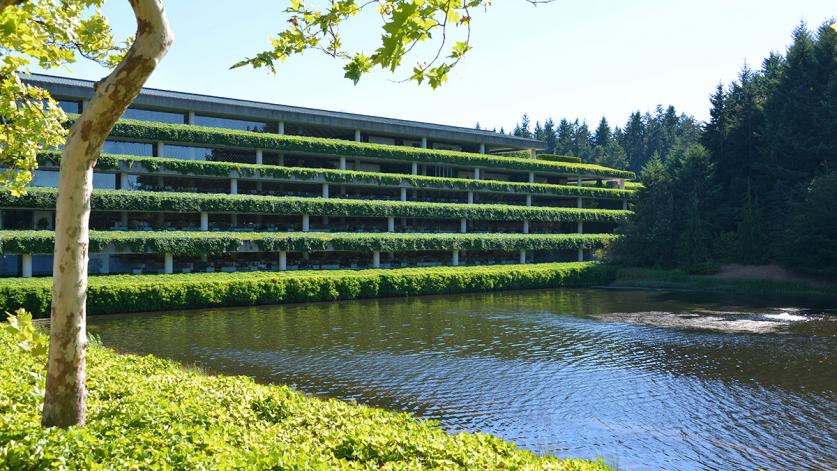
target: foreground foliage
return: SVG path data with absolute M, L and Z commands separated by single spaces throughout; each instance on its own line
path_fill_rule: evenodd
M 102 314 L 223 306 L 238 306 L 420 295 L 608 284 L 614 277 L 614 268 L 593 262 L 487 266 L 352 270 L 325 270 L 274 272 L 248 272 L 162 275 L 108 275 L 89 278 L 87 313 Z M 0 308 L 9 311 L 22 307 L 39 317 L 48 315 L 51 295 L 51 278 L 0 278 Z
M 284 386 L 259 385 L 247 377 L 209 376 L 151 356 L 120 355 L 100 346 L 88 346 L 88 423 L 84 428 L 57 429 L 40 427 L 40 407 L 43 396 L 45 349 L 32 348 L 45 345 L 45 336 L 31 329 L 23 316 L 0 331 L 0 466 L 4 469 L 247 469 L 510 469 L 607 470 L 604 464 L 537 456 L 486 434 L 447 434 L 430 422 L 419 421 L 410 416 L 332 400 L 325 401 L 304 396 Z

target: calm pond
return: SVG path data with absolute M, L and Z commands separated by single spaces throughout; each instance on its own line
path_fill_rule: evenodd
M 599 457 L 621 469 L 837 469 L 837 308 L 808 301 L 733 299 L 704 294 L 613 290 L 550 290 L 191 311 L 89 318 L 90 329 L 107 345 L 123 351 L 155 354 L 215 372 L 253 376 L 260 381 L 290 384 L 308 394 L 342 398 L 437 420 L 449 431 L 488 431 L 538 453 L 590 458 Z

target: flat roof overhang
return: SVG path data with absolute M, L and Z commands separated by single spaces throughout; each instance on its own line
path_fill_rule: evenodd
M 229 98 L 148 88 L 144 88 L 132 104 L 140 107 L 164 111 L 193 112 L 200 114 L 259 121 L 281 121 L 319 126 L 343 128 L 350 130 L 358 129 L 369 134 L 397 135 L 407 138 L 418 138 L 425 137 L 431 140 L 478 144 L 484 144 L 498 150 L 529 149 L 545 149 L 544 143 L 538 140 L 501 134 L 485 130 L 350 113 L 300 107 Z M 31 74 L 21 78 L 28 83 L 47 89 L 54 97 L 88 99 L 92 96 L 94 81 L 40 74 Z

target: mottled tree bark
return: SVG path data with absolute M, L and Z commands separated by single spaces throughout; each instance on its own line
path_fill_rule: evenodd
M 136 37 L 127 54 L 113 72 L 94 86 L 94 94 L 78 120 L 71 128 L 61 159 L 56 209 L 55 242 L 49 354 L 42 422 L 44 426 L 68 427 L 85 424 L 85 395 L 86 302 L 90 201 L 92 186 L 93 168 L 105 140 L 115 123 L 138 94 L 145 82 L 169 48 L 173 40 L 161 0 L 129 0 L 137 21 Z

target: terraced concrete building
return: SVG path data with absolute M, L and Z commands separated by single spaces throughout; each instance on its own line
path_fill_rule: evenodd
M 579 163 L 577 159 L 536 154 L 544 145 L 539 141 L 473 129 L 145 88 L 108 138 L 95 170 L 91 220 L 90 274 L 119 274 L 320 269 L 555 262 L 591 259 L 594 250 L 611 241 L 613 229 L 625 219 L 632 192 L 624 188 L 630 172 Z M 50 274 L 58 152 L 42 154 L 31 190 L 23 197 L 0 194 L 2 275 L 30 277 Z M 80 113 L 91 95 L 93 82 L 34 74 L 27 81 L 49 90 L 68 114 Z

